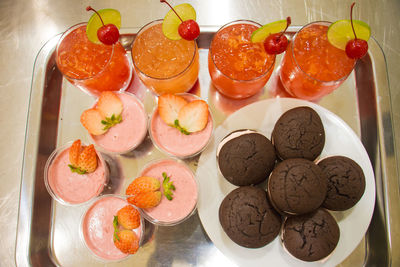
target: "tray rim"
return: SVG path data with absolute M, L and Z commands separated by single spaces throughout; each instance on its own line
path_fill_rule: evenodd
M 41 110 L 44 90 L 46 69 L 49 60 L 62 33 L 60 33 L 48 40 L 39 51 L 35 59 L 33 68 L 24 144 L 18 212 L 16 239 L 14 254 L 14 259 L 17 266 L 31 266 L 30 255 L 31 225 L 33 213 L 34 188 L 36 165 L 36 158 L 31 158 L 37 156 L 38 146 L 38 129 L 40 129 Z M 377 57 L 381 64 L 385 64 L 378 74 L 374 65 L 373 74 L 378 77 L 374 79 L 376 93 L 378 97 L 376 103 L 377 108 L 378 144 L 377 154 L 379 154 L 382 177 L 384 197 L 383 203 L 386 231 L 389 247 L 389 262 L 393 263 L 394 258 L 392 254 L 394 242 L 396 247 L 400 247 L 400 242 L 396 242 L 390 235 L 395 231 L 390 215 L 395 209 L 399 210 L 400 201 L 394 201 L 395 203 L 389 203 L 390 195 L 399 198 L 398 191 L 399 187 L 398 174 L 398 167 L 395 150 L 396 147 L 394 138 L 393 119 L 390 90 L 386 57 L 380 44 L 372 37 L 373 45 L 378 47 L 379 53 L 374 54 L 369 52 L 371 60 Z M 220 27 L 220 25 L 200 26 L 201 33 L 215 33 Z M 127 27 L 121 29 L 121 33 L 125 35 L 134 35 L 142 27 Z M 289 27 L 288 32 L 294 32 L 301 28 L 301 25 L 294 25 Z M 382 117 L 388 114 L 388 119 Z

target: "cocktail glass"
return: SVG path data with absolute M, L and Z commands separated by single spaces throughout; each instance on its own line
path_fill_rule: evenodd
M 67 80 L 85 92 L 91 95 L 97 96 L 103 91 L 122 91 L 127 88 L 131 80 L 133 73 L 131 64 L 125 50 L 119 42 L 113 45 L 96 44 L 89 41 L 86 35 L 86 23 L 82 23 L 71 27 L 62 35 L 56 49 L 56 62 L 59 69 Z
M 288 93 L 295 97 L 308 100 L 317 100 L 330 93 L 342 84 L 353 70 L 356 61 L 347 57 L 345 51 L 337 48 L 330 44 L 327 38 L 327 33 L 330 22 L 319 21 L 308 24 L 297 32 L 284 55 L 281 65 L 280 72 L 280 78 L 284 87 Z
M 162 20 L 156 20 L 142 27 L 135 38 L 132 48 L 132 58 L 135 70 L 141 81 L 150 89 L 158 95 L 165 93 L 181 93 L 186 92 L 192 88 L 198 78 L 199 70 L 199 55 L 197 45 L 195 41 L 188 41 L 183 39 L 179 40 L 170 40 L 166 38 L 162 32 Z
M 275 63 L 275 55 L 270 55 L 266 53 L 262 43 L 251 43 L 251 34 L 258 28 L 262 26 L 255 22 L 247 20 L 238 20 L 225 25 L 215 34 L 209 49 L 208 64 L 209 71 L 213 84 L 219 92 L 228 97 L 238 99 L 246 98 L 255 95 L 265 86 L 273 71 Z

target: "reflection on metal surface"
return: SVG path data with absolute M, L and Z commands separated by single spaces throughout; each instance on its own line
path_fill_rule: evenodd
M 53 53 L 58 36 L 49 42 L 39 53 L 34 72 L 31 95 L 31 100 L 25 148 L 16 252 L 16 261 L 19 266 L 40 265 L 98 266 L 103 265 L 93 259 L 79 238 L 79 220 L 88 205 L 70 208 L 52 202 L 44 187 L 42 170 L 47 157 L 55 147 L 76 138 L 89 139 L 86 133 L 79 123 L 79 117 L 82 111 L 93 104 L 94 99 L 86 95 L 61 78 L 59 71 L 55 67 Z M 390 117 L 390 110 L 385 62 L 380 48 L 373 42 L 370 49 L 370 58 L 360 61 L 357 65 L 354 73 L 337 91 L 323 99 L 320 104 L 343 118 L 360 136 L 369 154 L 376 176 L 377 198 L 374 216 L 365 240 L 366 246 L 360 245 L 353 255 L 362 255 L 356 259 L 362 261 L 366 258 L 365 265 L 395 265 L 392 253 L 394 248 L 399 248 L 398 234 L 400 228 L 393 223 L 393 218 L 400 218 L 397 172 L 393 152 L 393 138 Z M 184 223 L 171 227 L 154 227 L 147 237 L 147 241 L 137 254 L 123 262 L 111 265 L 131 265 L 146 266 L 163 265 L 170 266 L 191 265 L 214 266 L 231 265 L 232 263 L 215 248 L 202 227 L 197 212 Z M 249 99 L 236 101 L 223 98 L 212 86 L 207 68 L 207 49 L 213 34 L 218 28 L 204 28 L 198 41 L 201 65 L 199 79 L 194 89 L 195 93 L 208 100 L 217 125 L 221 123 L 228 115 L 237 109 L 252 102 L 269 97 L 279 95 L 279 80 L 271 78 L 262 94 Z M 109 190 L 116 193 L 122 192 L 146 162 L 163 156 L 147 139 L 138 149 L 127 155 L 108 158 L 115 180 Z M 155 104 L 155 97 L 135 80 L 130 90 L 138 94 L 143 101 L 147 112 L 150 114 Z M 122 41 L 128 49 L 134 35 L 122 35 Z M 198 157 L 186 161 L 192 169 L 196 168 Z M 345 262 L 344 266 L 351 266 L 352 262 Z

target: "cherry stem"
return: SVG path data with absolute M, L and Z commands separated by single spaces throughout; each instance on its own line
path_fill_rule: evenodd
M 285 30 L 280 34 L 278 38 L 281 38 L 288 28 L 291 23 L 291 17 L 290 16 L 285 20 L 287 20 L 287 24 Z
M 351 6 L 350 18 L 353 34 L 354 32 L 355 40 L 357 40 L 357 38 L 353 24 L 352 14 L 353 8 L 355 4 L 355 2 L 353 2 Z
M 161 3 L 166 3 L 173 11 L 182 22 L 183 22 L 182 18 L 181 18 L 172 6 L 165 0 L 160 0 Z
M 99 13 L 94 9 L 90 6 L 89 6 L 85 9 L 88 11 L 94 11 L 99 17 L 101 21 L 101 22 L 103 25 L 104 27 L 104 23 Z

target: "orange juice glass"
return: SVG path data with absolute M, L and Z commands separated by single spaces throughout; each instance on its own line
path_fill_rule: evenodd
M 181 93 L 189 91 L 197 81 L 199 72 L 199 55 L 197 45 L 195 41 L 188 41 L 183 39 L 179 40 L 171 40 L 165 37 L 162 31 L 162 20 L 156 20 L 142 27 L 135 38 L 132 48 L 132 58 L 135 70 L 138 76 L 145 85 L 159 95 L 165 93 Z
M 266 53 L 262 43 L 251 43 L 251 34 L 262 25 L 255 22 L 246 20 L 238 20 L 225 25 L 215 34 L 209 49 L 208 63 L 209 71 L 213 84 L 219 92 L 228 97 L 237 99 L 246 98 L 256 94 L 265 86 L 273 71 L 275 63 L 275 55 L 270 55 Z
M 301 30 L 296 33 L 283 58 L 281 65 L 280 78 L 287 92 L 295 97 L 308 100 L 317 100 L 330 93 L 341 85 L 346 79 L 353 69 L 356 61 L 347 57 L 345 51 L 337 48 L 330 44 L 327 38 L 327 32 L 330 22 L 314 22 L 304 26 Z
M 125 50 L 119 42 L 113 45 L 96 44 L 89 41 L 86 35 L 86 23 L 82 23 L 74 26 L 67 30 L 61 37 L 56 49 L 56 62 L 58 67 L 64 76 L 73 84 L 85 92 L 95 96 L 99 95 L 103 91 L 112 91 L 125 90 L 131 81 L 133 71 Z

